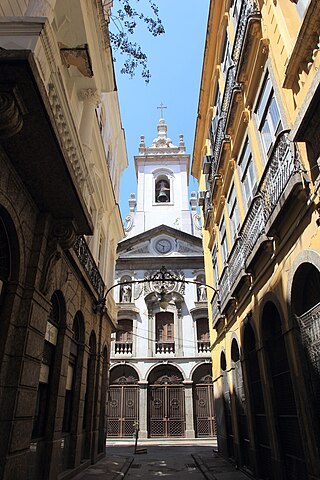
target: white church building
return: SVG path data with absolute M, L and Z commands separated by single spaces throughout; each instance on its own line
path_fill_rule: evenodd
M 188 188 L 190 156 L 186 152 L 182 134 L 176 147 L 167 135 L 167 125 L 162 117 L 157 125 L 158 135 L 149 147 L 145 145 L 145 138 L 141 136 L 139 154 L 134 158 L 138 185 L 137 197 L 132 193 L 129 200 L 130 213 L 126 216 L 126 237 L 118 244 L 118 258 L 116 266 L 116 283 L 121 284 L 114 289 L 118 310 L 118 330 L 112 341 L 107 437 L 131 437 L 138 424 L 140 438 L 157 437 L 209 437 L 215 435 L 215 420 L 214 415 L 206 289 L 198 284 L 205 283 L 200 220 L 196 210 L 196 193 L 188 197 Z M 165 282 L 158 280 L 165 278 Z

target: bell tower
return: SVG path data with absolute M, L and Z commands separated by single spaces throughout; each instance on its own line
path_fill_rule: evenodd
M 194 217 L 196 213 L 194 203 L 191 201 L 191 211 L 189 205 L 188 190 L 190 155 L 186 151 L 183 135 L 179 136 L 179 146 L 173 144 L 167 133 L 168 128 L 163 115 L 163 111 L 166 107 L 162 104 L 160 105 L 161 115 L 157 127 L 158 134 L 150 146 L 146 146 L 144 135 L 140 136 L 139 154 L 134 157 L 138 185 L 137 192 L 137 200 L 132 194 L 129 201 L 130 207 L 130 212 L 126 219 L 128 224 L 125 228 L 128 237 L 136 235 L 162 224 L 167 225 L 182 231 L 199 236 L 199 233 L 194 231 Z

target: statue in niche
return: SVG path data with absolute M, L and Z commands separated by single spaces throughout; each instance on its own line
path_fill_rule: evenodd
M 199 285 L 197 289 L 197 293 L 198 299 L 199 302 L 203 302 L 207 301 L 207 297 L 206 286 L 204 285 Z
M 131 301 L 132 289 L 130 285 L 126 285 L 126 284 L 121 286 L 120 295 L 120 301 L 123 303 L 130 303 Z

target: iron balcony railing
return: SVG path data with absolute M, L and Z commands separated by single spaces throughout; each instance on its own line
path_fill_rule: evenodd
M 105 286 L 101 275 L 93 257 L 91 253 L 84 237 L 82 236 L 78 236 L 75 243 L 73 249 L 86 273 L 89 280 L 94 289 L 97 293 L 100 299 L 104 294 Z
M 259 15 L 260 12 L 257 0 L 243 0 L 241 6 L 234 44 L 231 56 L 233 64 L 228 69 L 222 102 L 221 115 L 218 121 L 217 128 L 215 132 L 214 139 L 211 137 L 212 152 L 213 150 L 210 178 L 211 182 L 214 182 L 214 176 L 217 174 L 222 144 L 226 137 L 226 125 L 232 97 L 232 94 L 235 89 L 241 89 L 240 85 L 236 81 L 236 72 L 239 67 L 239 61 L 245 37 L 248 21 L 253 16 Z
M 218 292 L 217 290 L 214 294 L 211 304 L 212 306 L 212 312 L 213 324 L 215 324 L 220 312 L 220 297 Z
M 258 3 L 256 0 L 243 0 L 241 6 L 239 18 L 237 26 L 236 34 L 231 57 L 234 63 L 238 64 L 243 46 L 243 44 L 247 27 L 248 21 L 251 17 L 260 14 Z
M 212 149 L 212 160 L 210 176 L 210 181 L 213 182 L 218 170 L 220 154 L 223 142 L 225 139 L 225 130 L 227 119 L 227 117 L 230 106 L 232 95 L 233 90 L 236 86 L 235 81 L 235 72 L 234 74 L 235 66 L 233 65 L 228 68 L 224 92 L 222 100 L 221 115 L 218 121 L 217 127 L 215 133 L 214 143 Z
M 267 223 L 271 216 L 275 208 L 291 177 L 297 172 L 301 170 L 301 165 L 294 144 L 289 141 L 288 136 L 288 131 L 283 131 L 278 135 L 259 185 L 256 194 L 251 203 L 250 208 L 240 230 L 239 235 L 227 260 L 227 262 L 219 281 L 219 297 L 222 306 L 223 306 L 231 291 L 235 282 L 241 271 L 245 268 L 245 264 L 248 258 L 254 249 L 261 235 L 265 233 Z M 212 305 L 213 319 L 219 314 L 217 305 Z
M 132 354 L 133 348 L 132 342 L 115 342 L 115 354 Z

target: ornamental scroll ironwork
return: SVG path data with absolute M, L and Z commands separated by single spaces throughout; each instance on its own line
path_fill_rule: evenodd
M 183 380 L 182 378 L 176 375 L 170 375 L 172 376 L 166 375 L 164 375 L 160 377 L 153 383 L 156 385 L 164 385 L 169 384 L 173 385 L 182 384 Z
M 155 272 L 150 275 L 146 274 L 145 277 L 144 291 L 145 295 L 147 295 L 153 292 L 161 293 L 164 289 L 166 293 L 176 292 L 182 295 L 185 293 L 185 277 L 183 273 L 176 271 L 172 273 L 167 271 L 163 266 L 158 272 Z

